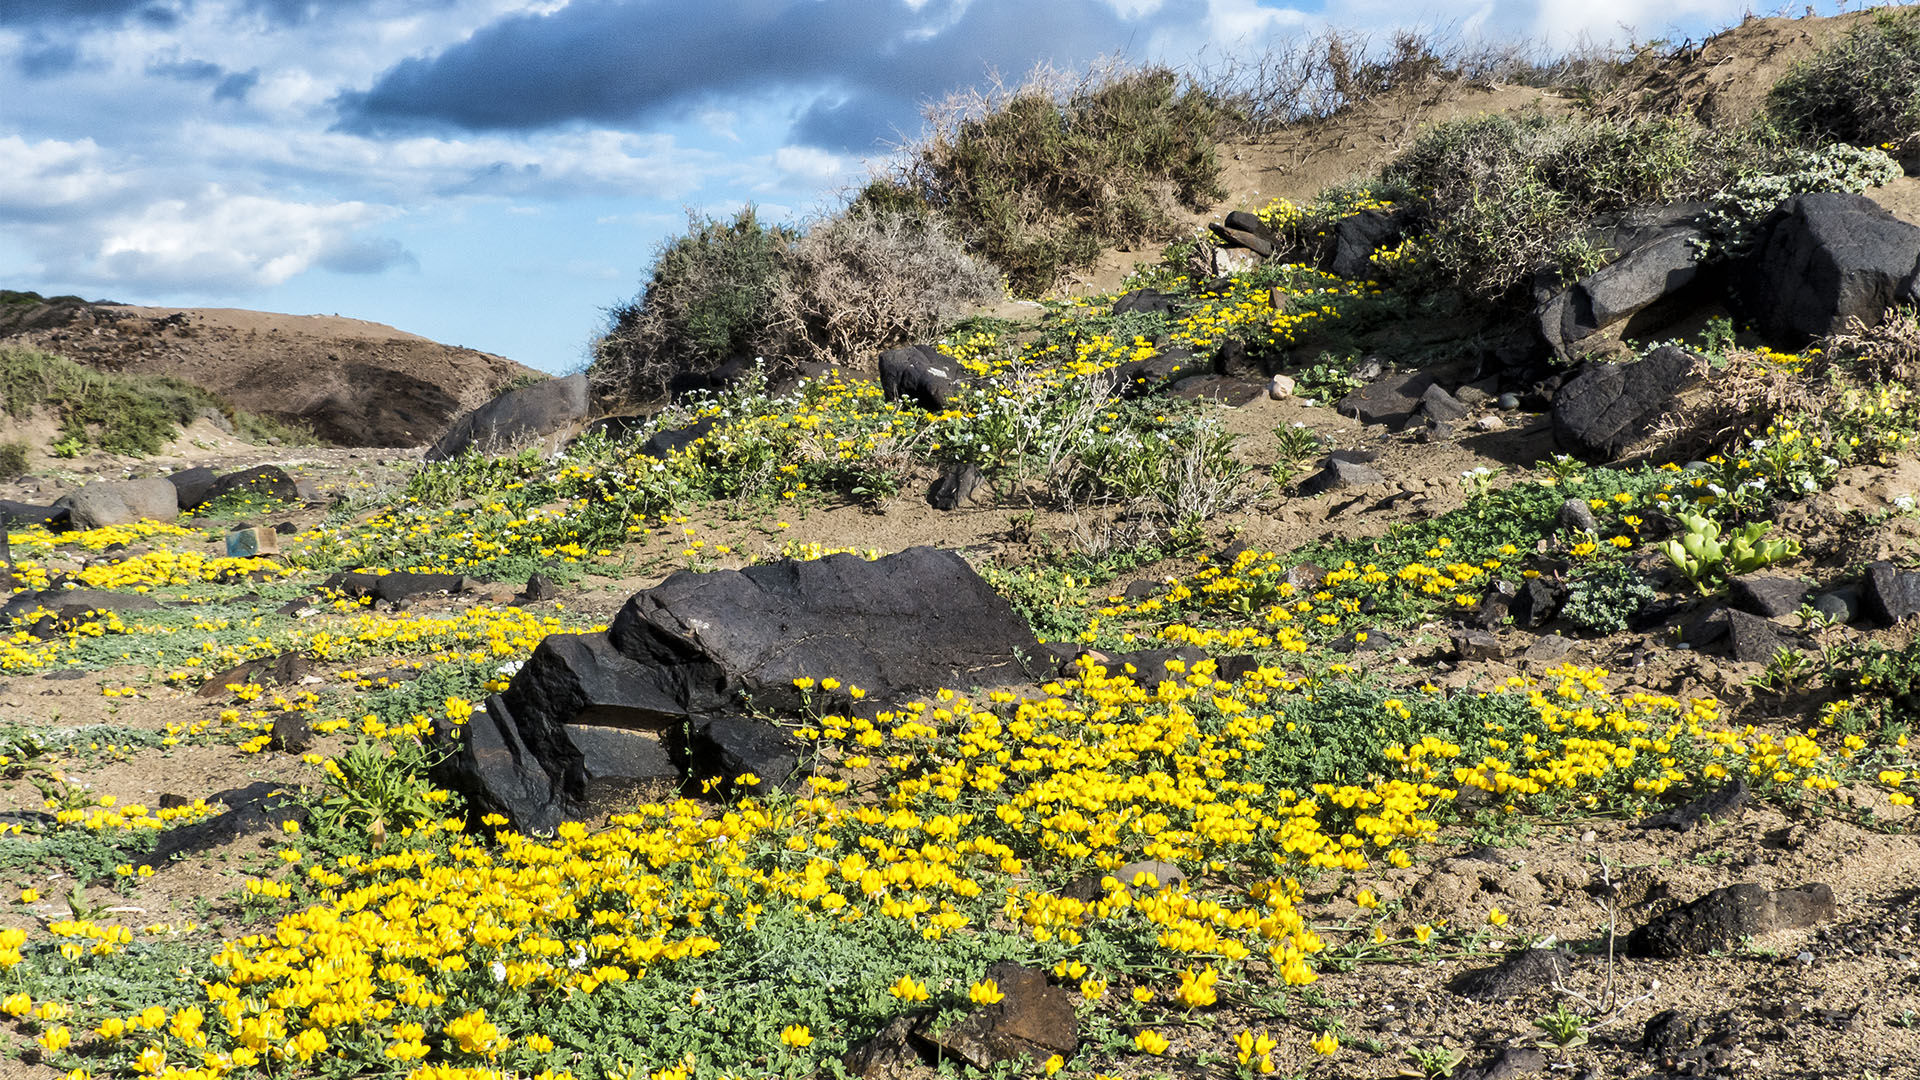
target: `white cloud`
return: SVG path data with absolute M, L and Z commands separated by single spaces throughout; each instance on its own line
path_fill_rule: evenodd
M 195 289 L 249 291 L 275 286 L 329 259 L 363 259 L 370 246 L 359 230 L 393 216 L 393 210 L 360 202 L 295 202 L 254 195 L 233 195 L 211 184 L 190 198 L 160 199 L 127 214 L 101 221 L 81 258 L 63 268 L 68 277 L 103 285 L 132 285 L 171 291 Z M 405 255 L 394 248 L 396 260 Z
M 118 190 L 124 182 L 109 169 L 104 152 L 90 139 L 67 141 L 52 139 L 30 142 L 18 135 L 0 137 L 0 189 L 0 218 L 40 219 L 49 214 L 83 209 Z

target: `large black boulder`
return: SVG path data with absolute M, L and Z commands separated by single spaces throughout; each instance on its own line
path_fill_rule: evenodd
M 955 359 L 927 345 L 910 345 L 884 351 L 878 359 L 881 388 L 889 402 L 905 399 L 933 412 L 941 412 L 947 409 L 963 369 Z
M 1594 364 L 1560 388 L 1553 399 L 1552 418 L 1554 437 L 1561 448 L 1587 460 L 1606 461 L 1619 457 L 1645 437 L 1661 417 L 1672 408 L 1676 395 L 1700 379 L 1701 357 L 1675 346 L 1663 346 L 1634 364 Z
M 207 501 L 210 492 L 219 475 L 210 467 L 200 466 L 170 473 L 166 478 L 175 488 L 178 505 L 181 512 L 195 509 Z
M 1763 333 L 1779 343 L 1794 346 L 1844 329 L 1852 318 L 1877 325 L 1890 307 L 1920 300 L 1915 271 L 1920 268 L 1920 228 L 1902 221 L 1862 194 L 1823 192 L 1788 198 L 1758 227 L 1753 247 L 1735 274 L 1742 311 Z
M 771 786 L 788 786 L 799 771 L 800 746 L 775 726 L 741 716 L 851 703 L 847 692 L 859 686 L 874 704 L 917 690 L 1003 684 L 1027 677 L 1026 663 L 1043 652 L 1026 623 L 956 553 L 919 546 L 875 561 L 844 555 L 705 573 L 684 571 L 630 598 L 605 634 L 554 635 L 545 639 L 503 692 L 490 698 L 456 734 L 453 724 L 437 729 L 452 751 L 435 774 L 441 784 L 464 794 L 476 815 L 499 813 L 523 831 L 610 813 L 649 785 L 678 775 L 731 782 L 749 771 Z M 837 678 L 842 689 L 829 693 L 821 682 Z
M 445 461 L 472 450 L 489 453 L 516 448 L 532 441 L 558 432 L 586 419 L 590 405 L 589 381 L 583 372 L 565 377 L 547 380 L 506 392 L 458 418 L 425 453 L 426 461 Z
M 219 476 L 205 489 L 203 502 L 209 502 L 233 495 L 241 495 L 249 498 L 277 502 L 294 502 L 302 500 L 296 481 L 282 468 L 272 465 L 262 465 L 252 468 Z

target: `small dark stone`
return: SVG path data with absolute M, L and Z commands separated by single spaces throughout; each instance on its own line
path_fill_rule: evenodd
M 925 1026 L 918 1033 L 941 1051 L 983 1071 L 994 1068 L 997 1064 L 1025 1058 L 1035 1066 L 1055 1054 L 1071 1056 L 1079 1046 L 1078 1021 L 1072 995 L 1066 989 L 1050 985 L 1044 972 L 1008 961 L 989 967 L 986 977 L 995 982 L 1004 996 L 1000 1003 L 978 1007 L 957 1023 L 937 1034 Z
M 1806 584 L 1796 579 L 1770 576 L 1745 576 L 1734 578 L 1729 587 L 1729 598 L 1735 607 L 1744 612 L 1766 618 L 1774 618 L 1797 613 L 1807 597 L 1808 590 Z
M 1511 392 L 1500 393 L 1496 401 L 1497 407 L 1503 411 L 1514 411 L 1519 409 L 1521 403 L 1518 395 Z
M 1428 386 L 1421 395 L 1420 411 L 1431 421 L 1452 423 L 1464 420 L 1469 414 L 1469 409 L 1444 388 L 1436 383 Z
M 1505 649 L 1496 635 L 1485 629 L 1467 628 L 1454 631 L 1451 640 L 1456 658 L 1461 661 L 1496 660 L 1505 657 Z
M 1652 1016 L 1644 1027 L 1640 1045 L 1650 1059 L 1662 1064 L 1675 1062 L 1699 1045 L 1701 1034 L 1696 1019 L 1677 1010 L 1669 1009 Z
M 1471 1000 L 1481 1002 L 1503 1001 L 1546 990 L 1569 979 L 1571 955 L 1564 950 L 1527 948 L 1513 953 L 1494 966 L 1463 971 L 1448 984 L 1449 991 Z
M 1523 1077 L 1536 1075 L 1547 1071 L 1547 1062 L 1544 1052 L 1536 1046 L 1513 1046 L 1503 1049 L 1499 1056 L 1483 1068 L 1461 1076 L 1461 1080 L 1518 1080 Z
M 1861 599 L 1859 588 L 1848 587 L 1817 595 L 1812 602 L 1813 608 L 1826 620 L 1840 624 L 1850 624 L 1860 617 Z
M 1112 309 L 1112 314 L 1119 315 L 1138 312 L 1142 313 L 1171 315 L 1174 309 L 1171 300 L 1160 292 L 1150 289 L 1137 289 L 1122 295 L 1115 300 Z
M 1645 829 L 1664 828 L 1684 833 L 1692 829 L 1705 819 L 1721 822 L 1735 820 L 1743 815 L 1750 799 L 1750 790 L 1744 779 L 1738 778 L 1681 806 L 1650 815 L 1639 822 L 1638 827 Z
M 207 699 L 223 697 L 232 693 L 227 686 L 254 683 L 265 685 L 294 685 L 311 673 L 311 663 L 303 653 L 290 651 L 273 657 L 261 658 L 246 662 L 207 678 L 196 693 L 197 697 Z
M 289 753 L 304 753 L 313 745 L 313 733 L 310 722 L 304 713 L 282 713 L 274 721 L 270 731 L 270 748 Z
M 213 501 L 231 495 L 244 495 L 252 498 L 285 502 L 300 501 L 298 486 L 290 475 L 278 466 L 263 465 L 253 468 L 220 476 L 207 488 L 205 501 Z
M 1433 377 L 1423 372 L 1412 372 L 1380 378 L 1342 398 L 1336 405 L 1337 411 L 1346 416 L 1354 416 L 1366 424 L 1382 423 L 1397 428 L 1405 424 L 1421 406 L 1427 389 L 1435 384 Z
M 914 1040 L 914 1019 L 899 1015 L 869 1040 L 848 1051 L 840 1060 L 849 1075 L 862 1080 L 910 1080 L 928 1070 L 925 1061 Z
M 1510 613 L 1516 625 L 1528 629 L 1536 629 L 1556 616 L 1567 597 L 1566 586 L 1543 577 L 1535 577 L 1525 581 L 1511 600 Z
M 273 526 L 273 531 L 279 535 L 293 535 L 299 531 L 297 526 L 290 521 L 283 521 Z
M 1333 457 L 1320 472 L 1300 483 L 1298 491 L 1302 497 L 1310 497 L 1325 493 L 1385 483 L 1385 477 L 1369 465 L 1353 463 Z
M 554 600 L 559 594 L 558 587 L 551 577 L 543 573 L 536 572 L 530 575 L 524 589 L 524 598 L 530 602 L 542 602 Z
M 982 478 L 977 465 L 971 462 L 963 462 L 949 466 L 935 483 L 929 495 L 929 502 L 934 508 L 945 511 L 952 511 L 970 502 L 982 483 Z
M 1555 523 L 1556 530 L 1570 530 L 1578 532 L 1597 533 L 1599 526 L 1592 510 L 1587 501 L 1581 498 L 1569 498 L 1564 500 L 1556 514 Z
M 1135 602 L 1147 599 L 1156 595 L 1165 587 L 1162 583 L 1146 579 L 1137 579 L 1128 585 L 1123 594 L 1124 599 Z

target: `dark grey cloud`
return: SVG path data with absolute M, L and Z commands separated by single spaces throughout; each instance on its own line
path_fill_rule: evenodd
M 319 264 L 324 269 L 338 273 L 362 275 L 376 274 L 400 267 L 418 268 L 418 258 L 396 240 L 388 238 L 367 238 L 344 241 L 334 246 L 320 257 Z
M 1041 60 L 1074 67 L 1101 54 L 1125 50 L 1157 25 L 1193 25 L 1205 17 L 1205 0 L 1171 0 L 1146 19 L 1125 19 L 1100 0 L 932 0 L 916 11 L 899 0 L 743 0 L 719 5 L 677 0 L 583 0 L 551 13 L 505 17 L 435 56 L 409 59 L 388 70 L 367 90 L 340 98 L 341 128 L 362 132 L 431 128 L 526 131 L 578 123 L 636 127 L 716 101 L 769 98 L 783 92 L 823 93 L 830 99 L 797 117 L 801 135 L 819 145 L 865 149 L 899 131 L 917 130 L 919 102 L 956 86 L 974 84 L 990 68 L 1016 77 Z
M 153 0 L 9 0 L 0 6 L 0 25 L 22 25 L 80 20 L 92 21 L 97 20 L 112 21 L 124 18 L 143 8 L 154 6 Z
M 238 72 L 226 75 L 215 87 L 212 96 L 214 101 L 228 101 L 243 102 L 260 80 L 260 74 L 258 68 L 243 72 Z
M 22 75 L 30 79 L 48 78 L 68 73 L 79 66 L 80 56 L 77 45 L 69 41 L 54 41 L 42 38 L 29 40 L 15 58 L 15 65 Z
M 227 72 L 218 64 L 202 60 L 151 61 L 146 68 L 147 74 L 184 82 L 211 82 L 221 79 Z

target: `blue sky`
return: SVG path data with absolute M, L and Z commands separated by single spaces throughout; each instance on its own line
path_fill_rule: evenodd
M 800 221 L 826 210 L 893 145 L 918 132 L 922 105 L 993 70 L 1016 76 L 1045 61 L 1067 69 L 1112 54 L 1177 63 L 1240 52 L 1327 24 L 1371 32 L 1409 23 L 1547 41 L 1696 36 L 1739 19 L 1748 6 L 1726 0 L 1438 0 L 1423 7 L 1385 0 L 1288 5 L 1242 0 L 0 0 L 0 287 L 146 303 L 343 314 L 508 356 L 549 372 L 579 368 L 608 308 L 634 295 L 659 242 L 684 227 L 688 209 L 720 215 L 751 201 L 768 217 Z

